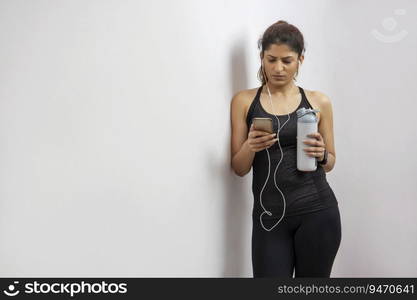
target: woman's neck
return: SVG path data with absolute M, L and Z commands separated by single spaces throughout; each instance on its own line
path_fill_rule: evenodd
M 270 83 L 265 83 L 263 90 L 266 94 L 270 94 L 268 92 L 268 87 L 271 94 L 271 96 L 273 96 L 276 98 L 282 98 L 286 99 L 288 98 L 295 93 L 298 93 L 298 87 L 293 83 L 295 82 L 292 82 L 288 84 L 283 86 L 275 86 Z

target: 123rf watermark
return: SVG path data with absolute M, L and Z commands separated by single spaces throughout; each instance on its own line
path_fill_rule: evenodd
M 3 290 L 3 294 L 12 297 L 16 296 L 22 293 L 30 295 L 37 294 L 66 294 L 73 298 L 78 294 L 127 294 L 127 283 L 108 283 L 104 281 L 94 283 L 82 281 L 80 282 L 72 282 L 68 283 L 62 282 L 56 282 L 52 283 L 46 282 L 40 282 L 36 281 L 30 282 L 26 282 L 21 288 L 19 285 L 19 281 L 14 281 L 13 284 L 8 285 L 7 289 Z

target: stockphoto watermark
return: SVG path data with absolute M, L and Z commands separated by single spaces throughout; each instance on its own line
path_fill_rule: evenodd
M 78 294 L 127 294 L 127 283 L 108 283 L 104 281 L 94 283 L 82 281 L 80 282 L 71 282 L 67 283 L 63 282 L 40 282 L 36 280 L 31 282 L 25 282 L 23 286 L 19 286 L 19 281 L 13 281 L 13 283 L 8 285 L 6 289 L 3 290 L 3 294 L 12 297 L 16 296 L 22 293 L 27 294 L 67 294 L 73 297 Z

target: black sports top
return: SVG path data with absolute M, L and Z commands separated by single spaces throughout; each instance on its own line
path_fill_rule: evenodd
M 309 108 L 313 108 L 307 99 L 303 89 L 299 87 L 302 98 L 301 103 L 294 112 L 290 113 L 290 120 L 283 126 L 288 119 L 288 115 L 276 115 L 279 118 L 281 129 L 279 136 L 281 146 L 283 154 L 283 158 L 276 172 L 276 183 L 284 195 L 286 205 L 285 212 L 285 216 L 298 215 L 323 209 L 328 207 L 337 206 L 338 202 L 332 190 L 327 181 L 325 172 L 322 166 L 317 164 L 317 170 L 309 172 L 299 171 L 296 164 L 297 154 L 297 116 L 296 111 L 302 107 Z M 270 156 L 271 166 L 268 181 L 265 186 L 262 193 L 262 203 L 266 210 L 272 212 L 271 216 L 265 213 L 262 218 L 265 219 L 278 219 L 282 217 L 284 204 L 281 194 L 275 186 L 274 181 L 274 173 L 281 156 L 278 141 L 268 148 Z M 256 153 L 253 161 L 252 168 L 253 177 L 252 182 L 252 189 L 254 200 L 252 215 L 259 216 L 264 211 L 260 204 L 260 193 L 268 176 L 268 161 L 267 150 L 265 149 Z M 267 117 L 272 119 L 274 132 L 278 132 L 278 123 L 275 116 L 265 111 L 260 102 L 260 96 L 263 85 L 258 90 L 256 95 L 249 108 L 246 120 L 249 129 L 254 117 Z

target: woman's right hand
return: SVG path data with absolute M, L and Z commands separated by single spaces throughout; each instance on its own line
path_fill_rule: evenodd
M 276 133 L 271 134 L 268 132 L 253 129 L 253 124 L 251 124 L 249 133 L 248 134 L 248 143 L 249 149 L 253 152 L 258 152 L 270 147 L 271 146 L 277 141 L 278 141 L 278 138 L 274 138 L 276 135 Z

